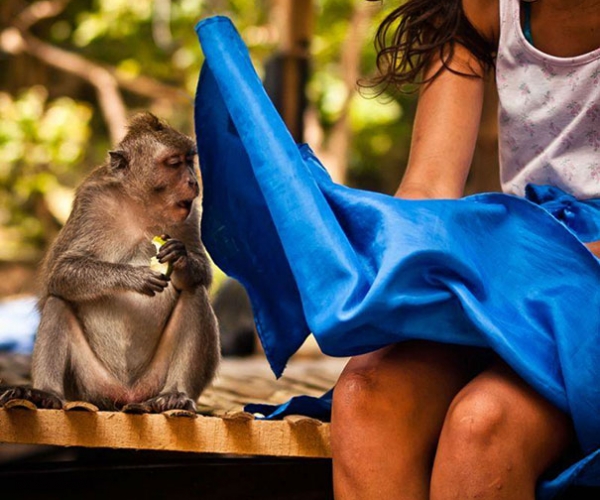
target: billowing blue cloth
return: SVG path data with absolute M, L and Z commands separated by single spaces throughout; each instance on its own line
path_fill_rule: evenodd
M 205 58 L 197 88 L 195 112 L 196 131 L 204 189 L 202 232 L 205 245 L 217 266 L 246 286 L 253 307 L 260 339 L 275 375 L 280 377 L 288 360 L 312 332 L 325 355 L 349 357 L 412 338 L 491 348 L 537 391 L 572 416 L 582 450 L 581 460 L 540 486 L 540 498 L 550 498 L 570 484 L 600 485 L 600 386 L 600 263 L 581 242 L 600 239 L 600 199 L 582 202 L 551 186 L 529 186 L 526 199 L 498 193 L 479 194 L 456 200 L 405 200 L 335 184 L 307 145 L 296 145 L 257 77 L 244 43 L 228 18 L 216 16 L 195 26 Z M 248 407 L 267 411 L 267 418 L 279 418 L 287 413 L 326 414 L 331 404 L 331 391 L 319 399 L 299 397 L 279 407 Z

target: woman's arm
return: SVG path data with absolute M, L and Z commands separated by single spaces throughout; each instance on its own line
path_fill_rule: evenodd
M 396 193 L 397 197 L 412 199 L 439 198 L 457 198 L 462 196 L 467 176 L 469 171 L 479 127 L 483 99 L 484 79 L 456 75 L 446 69 L 439 76 L 423 88 L 420 95 L 413 130 L 409 160 L 406 172 Z M 477 64 L 475 60 L 465 48 L 457 46 L 455 64 Z M 596 257 L 600 258 L 600 241 L 585 243 L 588 248 Z M 432 65 L 429 71 L 435 72 L 442 64 L 438 61 Z
M 484 82 L 482 78 L 463 76 L 445 69 L 431 82 L 423 86 L 419 98 L 413 129 L 408 166 L 395 196 L 404 198 L 457 198 L 462 196 L 473 154 L 478 133 L 483 101 Z M 468 73 L 472 67 L 480 74 L 483 70 L 472 54 L 461 45 L 457 45 L 451 68 Z M 430 66 L 425 77 L 437 71 L 442 64 L 438 58 Z
M 483 101 L 485 72 L 482 62 L 476 59 L 473 54 L 460 43 L 456 43 L 454 56 L 450 64 L 451 68 L 461 73 L 481 75 L 482 78 L 459 75 L 445 69 L 430 83 L 422 87 L 413 128 L 411 147 L 407 169 L 395 196 L 407 198 L 456 198 L 462 196 L 471 163 L 479 128 Z M 499 13 L 497 0 L 463 0 L 463 11 L 473 27 L 487 40 L 496 45 L 499 34 Z M 425 79 L 437 72 L 442 65 L 439 55 L 430 65 L 425 75 Z

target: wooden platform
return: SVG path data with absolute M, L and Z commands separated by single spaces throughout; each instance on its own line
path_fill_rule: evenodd
M 292 359 L 283 377 L 276 381 L 263 356 L 258 355 L 251 358 L 224 359 L 219 373 L 215 381 L 199 399 L 199 413 L 193 417 L 174 414 L 150 414 L 138 415 L 119 412 L 68 410 L 45 410 L 16 407 L 0 409 L 0 443 L 12 443 L 77 447 L 148 450 L 161 450 L 244 456 L 301 457 L 325 458 L 330 456 L 328 423 L 302 416 L 290 416 L 280 421 L 265 421 L 243 410 L 247 403 L 280 404 L 297 395 L 320 396 L 333 386 L 346 360 L 319 356 L 302 356 Z M 6 383 L 27 383 L 28 358 L 2 354 L 0 358 L 0 378 Z

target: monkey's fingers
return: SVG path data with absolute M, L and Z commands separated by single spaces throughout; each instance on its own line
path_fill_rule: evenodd
M 160 273 L 155 273 L 149 277 L 148 282 L 153 284 L 154 285 L 159 287 L 164 288 L 168 286 L 170 281 L 170 278 L 164 274 Z
M 180 240 L 175 238 L 171 238 L 164 240 L 165 241 L 161 247 L 160 246 L 161 250 L 162 250 L 174 247 L 180 247 L 185 248 L 185 247 L 184 243 Z
M 13 399 L 23 399 L 21 389 L 20 387 L 15 387 L 6 390 L 0 394 L 0 407 L 2 407 L 9 401 Z
M 143 288 L 143 292 L 153 297 L 155 293 L 159 293 L 163 291 L 169 285 L 170 279 L 163 274 L 155 273 L 148 278 L 145 283 Z
M 21 399 L 29 401 L 39 408 L 44 409 L 60 409 L 64 406 L 62 400 L 56 395 L 46 391 L 32 388 L 28 386 L 17 386 L 9 389 L 0 395 L 0 407 L 12 400 Z
M 141 291 L 144 294 L 152 297 L 156 295 L 156 293 L 161 293 L 164 289 L 164 287 L 148 283 L 145 286 Z
M 196 403 L 184 393 L 180 392 L 167 392 L 145 401 L 145 404 L 149 406 L 154 413 L 160 413 L 171 410 L 183 410 L 195 413 L 196 411 Z
M 169 263 L 173 265 L 174 265 L 182 260 L 186 259 L 187 255 L 187 254 L 184 253 L 175 252 L 168 254 L 161 260 L 159 260 L 159 262 L 164 263 Z
M 172 261 L 182 256 L 187 255 L 187 251 L 184 244 L 177 240 L 170 240 L 162 246 L 160 250 L 157 255 L 157 259 L 162 263 Z

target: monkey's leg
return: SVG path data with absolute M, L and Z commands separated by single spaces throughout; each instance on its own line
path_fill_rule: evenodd
M 196 410 L 196 401 L 202 391 L 212 380 L 220 360 L 220 351 L 216 318 L 211 307 L 206 289 L 200 287 L 191 291 L 182 291 L 179 297 L 148 370 L 138 384 L 141 389 L 159 378 L 164 378 L 163 388 L 159 395 L 145 402 L 155 413 L 173 409 Z
M 118 398 L 124 391 L 122 385 L 111 375 L 97 358 L 88 343 L 78 319 L 69 304 L 58 297 L 50 296 L 44 305 L 34 347 L 32 363 L 32 380 L 34 390 L 53 395 L 65 401 L 66 397 L 91 400 L 97 404 L 100 400 Z

